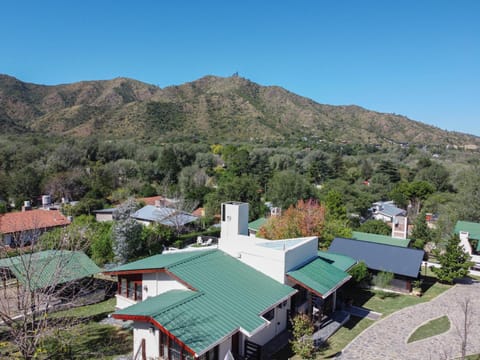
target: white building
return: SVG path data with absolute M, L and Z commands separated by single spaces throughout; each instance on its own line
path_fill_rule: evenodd
M 221 233 L 217 249 L 182 251 L 154 256 L 118 267 L 107 273 L 118 276 L 119 288 L 115 318 L 133 321 L 134 335 L 133 350 L 138 359 L 224 359 L 229 351 L 235 356 L 256 358 L 265 344 L 286 330 L 289 315 L 303 310 L 313 314 L 315 307 L 319 313 L 336 308 L 336 292 L 350 277 L 347 273 L 318 255 L 318 239 L 314 237 L 272 241 L 251 237 L 248 233 L 248 204 L 233 202 L 222 204 Z

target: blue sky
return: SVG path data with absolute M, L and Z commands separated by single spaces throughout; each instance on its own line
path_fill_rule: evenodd
M 319 102 L 338 105 L 355 104 L 377 111 L 395 113 L 445 129 L 480 134 L 480 0 L 421 0 L 388 1 L 382 0 L 278 1 L 125 1 L 88 0 L 76 1 L 30 1 L 14 0 L 0 4 L 0 72 L 14 76 L 24 81 L 43 84 L 56 84 L 87 80 L 108 79 L 121 76 L 133 78 L 162 87 L 192 81 L 208 74 L 228 76 L 238 71 L 240 75 L 263 85 L 278 85 Z

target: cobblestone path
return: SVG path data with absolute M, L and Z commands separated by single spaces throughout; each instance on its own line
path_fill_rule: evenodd
M 373 324 L 353 340 L 343 351 L 339 358 L 343 360 L 358 360 L 376 359 L 401 360 L 421 360 L 454 359 L 460 357 L 461 345 L 461 338 L 459 334 L 459 329 L 463 328 L 464 315 L 461 309 L 464 299 L 470 299 L 470 305 L 471 312 L 469 318 L 471 324 L 468 333 L 468 339 L 467 354 L 480 354 L 480 283 L 476 282 L 470 284 L 458 284 L 429 302 L 416 305 L 402 309 Z M 422 340 L 407 344 L 408 338 L 418 327 L 427 322 L 447 314 L 451 324 L 450 329 L 445 333 Z

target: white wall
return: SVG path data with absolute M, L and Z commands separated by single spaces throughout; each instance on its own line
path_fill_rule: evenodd
M 172 290 L 185 290 L 188 288 L 167 274 L 163 272 L 159 272 L 157 273 L 149 273 L 143 274 L 142 282 L 143 290 L 143 298 L 146 299 L 150 297 L 156 296 L 162 293 Z M 145 291 L 145 287 L 147 287 L 147 291 Z
M 160 354 L 159 353 L 159 330 L 152 325 L 147 323 L 141 322 L 134 322 L 133 326 L 134 328 L 133 334 L 134 336 L 134 343 L 133 354 L 135 355 L 138 350 L 143 338 L 146 342 L 146 351 L 147 359 L 158 359 Z
M 119 294 L 116 294 L 116 308 L 119 309 L 123 309 L 137 303 L 135 300 L 127 298 Z
M 239 260 L 248 265 L 268 276 L 281 283 L 285 283 L 285 256 L 283 251 L 268 248 L 256 245 L 257 239 L 254 239 L 255 243 L 242 242 L 241 246 L 237 246 L 235 251 L 230 255 L 239 257 Z M 240 242 L 246 239 L 238 239 Z
M 469 233 L 464 231 L 460 231 L 459 234 L 460 241 L 460 245 L 463 246 L 465 252 L 466 252 L 471 255 L 472 253 L 472 249 L 471 245 L 469 241 Z
M 285 306 L 281 305 L 275 306 L 275 316 L 266 327 L 256 334 L 249 338 L 249 340 L 257 344 L 261 345 L 265 345 L 269 341 L 286 329 L 287 323 L 287 311 L 290 307 L 290 298 Z
M 301 243 L 293 248 L 286 250 L 285 257 L 285 272 L 287 272 L 306 263 L 310 260 L 318 256 L 318 240 L 315 236 L 306 241 Z
M 113 214 L 111 213 L 96 213 L 95 215 L 97 223 L 98 222 L 114 221 L 113 220 Z
M 231 337 L 230 337 L 220 344 L 219 345 L 219 359 L 224 359 L 229 350 L 231 350 Z
M 222 212 L 221 217 L 221 238 L 226 239 L 230 239 L 237 235 L 248 235 L 248 212 L 249 208 L 247 203 L 232 202 L 230 203 L 223 203 L 221 208 Z

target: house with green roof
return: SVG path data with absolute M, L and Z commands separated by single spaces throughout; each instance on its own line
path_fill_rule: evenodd
M 29 287 L 31 291 L 55 286 L 88 277 L 101 272 L 101 269 L 84 253 L 80 251 L 54 250 L 47 250 L 38 252 L 0 259 L 0 268 L 2 272 L 16 278 L 20 285 Z
M 396 246 L 404 247 L 408 247 L 409 243 L 410 243 L 410 239 L 406 238 L 399 238 L 383 235 L 360 232 L 354 231 L 352 233 L 352 239 L 377 243 L 380 244 Z
M 117 311 L 113 314 L 114 318 L 133 321 L 134 334 L 133 354 L 145 354 L 144 358 L 177 359 L 224 359 L 228 354 L 252 359 L 259 358 L 265 345 L 287 329 L 288 317 L 298 312 L 327 314 L 337 311 L 337 292 L 351 277 L 346 271 L 351 265 L 352 259 L 330 255 L 318 256 L 318 238 L 312 237 L 271 241 L 249 236 L 248 204 L 232 202 L 222 204 L 221 219 L 221 234 L 217 249 L 204 249 L 170 252 L 122 265 L 107 272 L 118 277 Z M 348 314 L 344 314 L 343 320 L 348 321 Z
M 454 230 L 455 234 L 459 236 L 460 240 L 460 244 L 464 247 L 465 251 L 471 255 L 471 261 L 475 262 L 474 268 L 480 268 L 480 223 L 471 222 L 467 221 L 457 221 Z
M 248 226 L 249 234 L 252 236 L 256 236 L 256 235 L 262 226 L 266 223 L 268 219 L 264 217 L 259 218 L 249 223 Z

